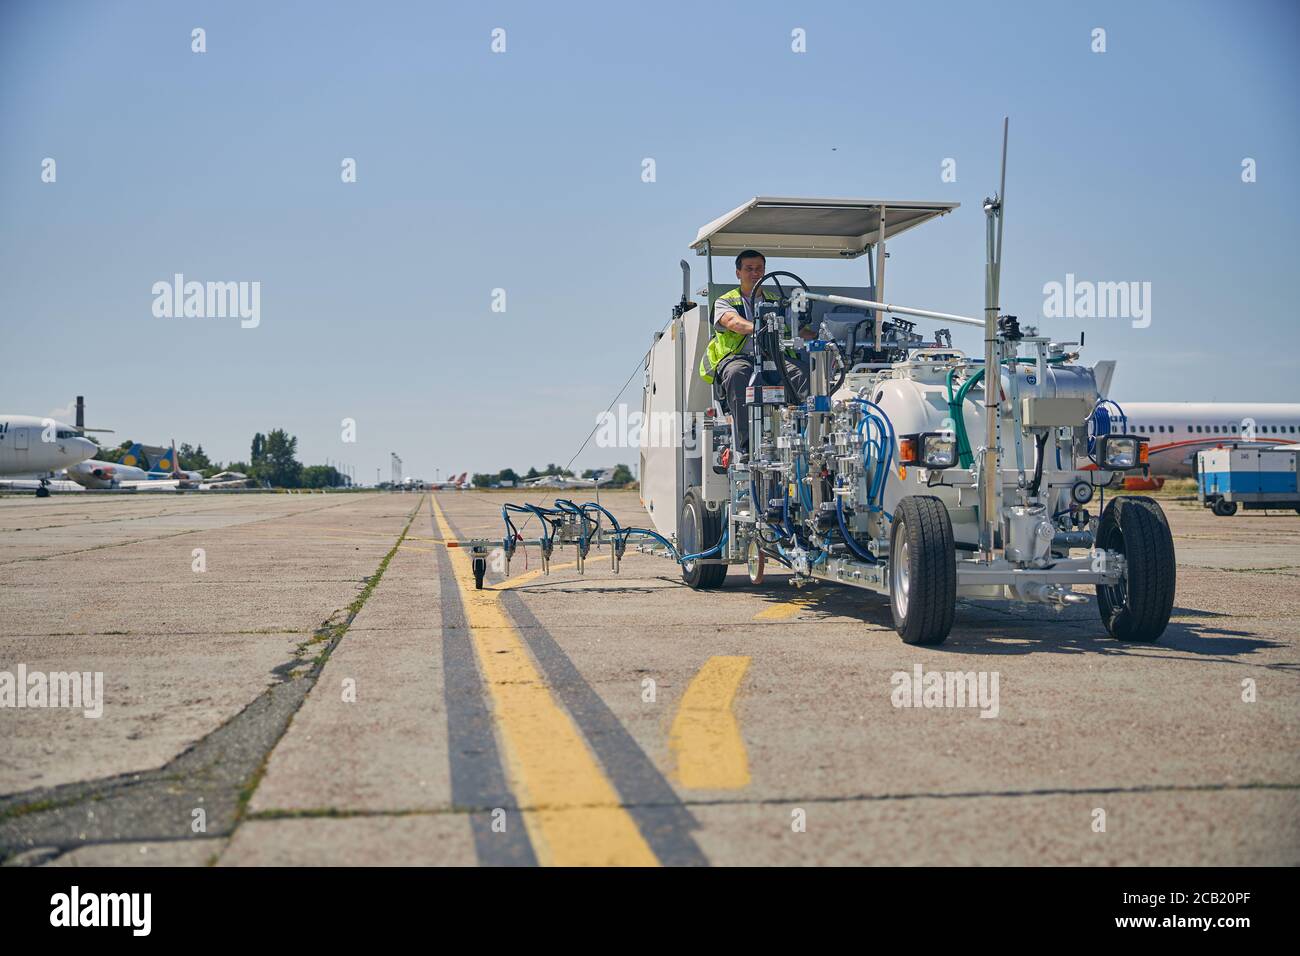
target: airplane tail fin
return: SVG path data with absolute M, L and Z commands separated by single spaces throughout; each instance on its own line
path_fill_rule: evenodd
M 121 461 L 123 465 L 148 469 L 149 467 L 148 459 L 144 452 L 140 443 L 135 441 L 131 446 L 123 455 Z
M 179 470 L 179 464 L 177 458 L 174 441 L 173 440 L 170 450 L 163 453 L 149 470 L 151 474 L 171 476 Z
M 1107 398 L 1115 369 L 1116 365 L 1116 360 L 1103 360 L 1096 363 L 1094 370 L 1098 392 L 1103 398 Z

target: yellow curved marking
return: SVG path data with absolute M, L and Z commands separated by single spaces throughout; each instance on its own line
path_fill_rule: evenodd
M 495 585 L 490 585 L 488 589 L 500 591 L 507 590 L 527 584 L 543 574 L 542 569 L 538 568 L 516 575 Z M 576 561 L 562 564 L 552 564 L 549 570 L 554 571 L 576 567 Z
M 492 697 L 494 718 L 501 735 L 511 787 L 524 810 L 523 816 L 539 861 L 545 865 L 617 865 L 652 866 L 660 865 L 573 721 L 552 694 L 500 602 L 500 592 L 494 589 L 475 590 L 470 554 L 463 548 L 447 548 L 483 677 Z M 441 534 L 448 540 L 454 537 L 433 494 L 429 499 Z
M 766 621 L 785 620 L 790 618 L 802 611 L 816 605 L 816 599 L 805 597 L 800 597 L 771 606 L 755 614 L 753 620 L 758 621 Z
M 736 789 L 748 786 L 751 780 L 746 749 L 734 711 L 735 697 L 751 661 L 748 656 L 716 656 L 709 659 L 692 680 L 681 700 L 670 732 L 669 747 L 676 759 L 675 779 L 686 789 Z

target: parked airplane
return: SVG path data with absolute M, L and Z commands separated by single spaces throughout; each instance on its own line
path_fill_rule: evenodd
M 1199 450 L 1230 442 L 1251 442 L 1261 445 L 1276 445 L 1300 442 L 1300 403 L 1152 403 L 1131 402 L 1120 404 L 1127 418 L 1126 432 L 1147 436 L 1151 475 L 1190 477 L 1195 456 Z
M 254 487 L 257 483 L 247 475 L 242 473 L 231 471 L 223 471 L 201 481 L 200 488 L 205 490 L 212 489 Z
M 450 478 L 444 482 L 434 483 L 432 486 L 433 490 L 456 490 L 467 489 L 471 485 L 467 482 L 468 472 L 464 472 L 458 476 Z
M 91 459 L 71 466 L 67 470 L 68 478 L 86 488 L 100 490 L 132 486 L 148 480 L 148 473 L 143 469 L 127 465 L 95 459 Z
M 202 476 L 199 472 L 185 471 L 179 468 L 174 448 L 155 455 L 156 461 L 150 466 L 148 455 L 140 443 L 135 443 L 123 456 L 122 462 L 117 463 L 94 459 L 81 462 L 67 468 L 67 477 L 88 489 L 103 490 L 111 489 L 172 490 L 200 481 Z
M 130 466 L 141 466 L 147 469 L 147 475 L 151 480 L 170 479 L 196 482 L 202 480 L 201 472 L 184 470 L 180 465 L 173 440 L 170 449 L 144 446 L 137 442 L 123 455 L 123 464 Z
M 49 496 L 49 482 L 55 478 L 55 473 L 92 457 L 98 449 L 95 443 L 83 436 L 83 431 L 49 418 L 4 414 L 0 414 L 0 476 L 31 479 L 37 497 Z
M 560 489 L 578 487 L 596 487 L 608 483 L 613 477 L 616 469 L 605 469 L 592 478 L 579 478 L 560 475 L 544 475 L 521 482 L 522 487 L 555 488 Z

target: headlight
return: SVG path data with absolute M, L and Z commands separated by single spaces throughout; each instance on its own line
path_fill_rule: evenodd
M 902 465 L 914 465 L 929 469 L 944 469 L 954 467 L 957 462 L 955 434 L 950 431 L 909 434 L 899 438 L 898 463 Z
M 1106 435 L 1101 438 L 1098 454 L 1098 463 L 1101 468 L 1109 470 L 1125 470 L 1139 467 L 1142 441 L 1139 436 L 1121 435 Z

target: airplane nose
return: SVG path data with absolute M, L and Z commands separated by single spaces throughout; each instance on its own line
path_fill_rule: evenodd
M 92 458 L 98 450 L 98 446 L 93 442 L 88 439 L 82 438 L 75 438 L 70 440 L 73 450 L 83 455 L 83 460 Z

